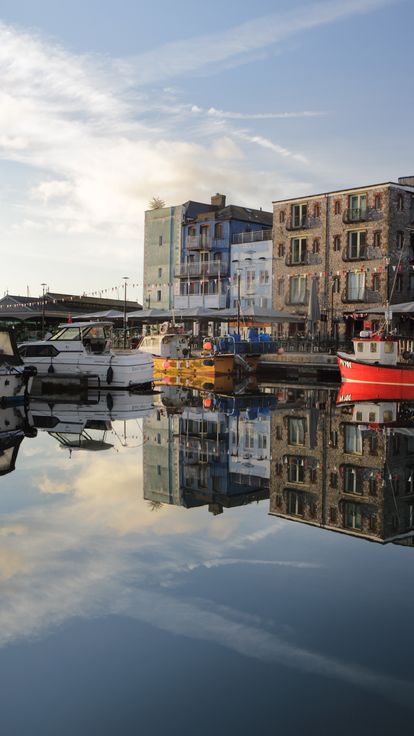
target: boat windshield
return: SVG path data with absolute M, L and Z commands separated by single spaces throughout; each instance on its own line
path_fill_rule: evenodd
M 61 329 L 49 338 L 51 341 L 62 340 L 79 340 L 81 339 L 79 327 L 66 327 Z

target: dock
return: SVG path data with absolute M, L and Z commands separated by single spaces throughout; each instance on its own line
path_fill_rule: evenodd
M 310 352 L 286 352 L 282 354 L 267 353 L 261 356 L 258 366 L 258 371 L 261 375 L 265 375 L 274 379 L 286 380 L 287 377 L 291 382 L 302 381 L 316 383 L 340 383 L 340 374 L 337 362 L 336 356 L 328 353 Z

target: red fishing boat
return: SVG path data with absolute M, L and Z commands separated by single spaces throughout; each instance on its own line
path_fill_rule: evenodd
M 348 401 L 360 401 L 368 398 L 373 399 L 414 400 L 414 363 L 399 361 L 398 337 L 382 333 L 372 333 L 368 331 L 362 331 L 359 338 L 353 338 L 354 354 L 338 352 L 337 358 L 341 376 L 342 385 L 341 392 L 343 396 L 349 395 Z M 404 353 L 403 360 L 410 359 L 411 355 Z

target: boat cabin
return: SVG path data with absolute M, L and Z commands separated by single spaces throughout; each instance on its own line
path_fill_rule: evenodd
M 92 354 L 98 355 L 110 352 L 112 347 L 111 338 L 112 323 L 96 321 L 97 322 L 75 322 L 60 325 L 58 331 L 45 340 L 31 343 L 23 343 L 19 348 L 20 355 L 25 358 L 46 357 L 52 357 L 57 355 L 61 352 L 85 351 Z
M 395 337 L 391 336 L 373 333 L 366 331 L 361 331 L 360 336 L 353 339 L 355 358 L 360 361 L 373 364 L 378 363 L 384 365 L 396 365 L 398 357 L 398 341 Z
M 362 402 L 354 405 L 352 417 L 353 422 L 366 425 L 381 425 L 395 422 L 397 418 L 397 406 L 396 402 Z
M 163 334 L 146 335 L 138 346 L 140 351 L 149 353 L 155 356 L 163 358 L 180 359 L 185 359 L 189 357 L 191 352 L 190 345 L 190 339 L 188 335 L 180 333 L 172 333 L 168 332 Z

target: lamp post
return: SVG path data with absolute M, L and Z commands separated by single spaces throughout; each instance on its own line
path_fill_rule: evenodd
M 125 350 L 126 348 L 126 341 L 127 319 L 126 307 L 127 289 L 127 280 L 130 278 L 127 276 L 123 276 L 125 277 L 122 277 L 124 281 L 124 335 L 123 344 Z
M 43 281 L 41 285 L 42 287 L 42 336 L 43 338 L 45 331 L 45 288 L 47 284 Z

